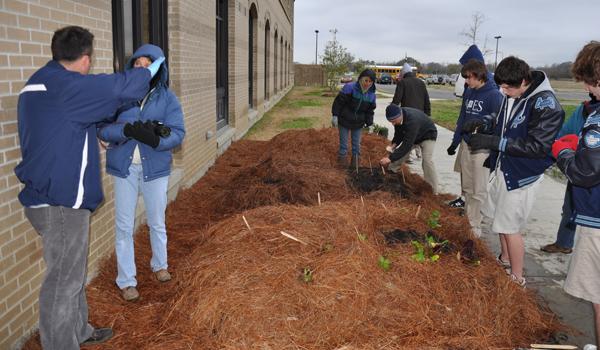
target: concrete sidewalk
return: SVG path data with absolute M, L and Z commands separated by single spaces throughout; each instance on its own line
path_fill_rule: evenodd
M 577 330 L 582 334 L 570 334 L 567 340 L 561 343 L 577 345 L 581 348 L 586 344 L 595 343 L 593 311 L 591 303 L 572 297 L 564 292 L 562 288 L 571 255 L 543 253 L 539 248 L 544 245 L 554 242 L 561 217 L 561 211 L 566 185 L 555 180 L 549 176 L 545 176 L 537 196 L 524 236 L 526 253 L 524 274 L 527 279 L 527 287 L 535 290 L 538 294 L 559 317 L 564 324 Z M 448 156 L 446 150 L 451 143 L 453 132 L 438 125 L 438 137 L 434 153 L 435 164 L 438 176 L 439 185 L 438 192 L 460 195 L 460 175 L 453 171 L 455 156 Z M 393 137 L 393 129 L 385 117 L 385 107 L 391 102 L 391 98 L 378 98 L 377 103 L 377 108 L 375 112 L 374 123 L 390 128 L 389 140 Z M 482 238 L 488 245 L 492 251 L 498 254 L 500 250 L 498 236 L 490 232 L 489 228 L 484 225 Z M 412 171 L 422 175 L 421 161 L 416 161 L 410 165 Z

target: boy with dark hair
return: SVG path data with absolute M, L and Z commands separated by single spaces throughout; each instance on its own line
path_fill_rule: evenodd
M 467 144 L 476 128 L 481 128 L 491 115 L 495 115 L 499 111 L 502 96 L 494 82 L 488 80 L 488 73 L 484 63 L 475 59 L 471 59 L 462 67 L 461 74 L 465 79 L 467 87 L 463 96 L 463 100 L 452 143 L 447 150 L 448 155 L 455 155 L 457 146 L 459 148 L 457 158 L 458 167 L 461 175 L 461 192 L 465 197 L 465 211 L 475 235 L 480 237 L 482 220 L 481 209 L 487 197 L 487 185 L 489 177 L 489 170 L 482 165 L 489 155 L 489 150 L 483 150 L 471 152 Z
M 111 328 L 94 328 L 88 322 L 88 308 L 85 292 L 89 238 L 89 216 L 103 200 L 98 143 L 96 139 L 96 125 L 115 113 L 122 104 L 137 101 L 144 97 L 151 79 L 165 58 L 156 59 L 156 65 L 115 74 L 89 75 L 94 36 L 88 30 L 74 25 L 57 30 L 52 39 L 52 60 L 33 74 L 20 92 L 18 104 L 18 128 L 22 160 L 15 169 L 16 176 L 25 185 L 18 195 L 26 216 L 41 237 L 46 270 L 39 297 L 39 331 L 43 349 L 74 350 L 86 345 L 104 342 L 112 336 Z
M 530 71 L 529 65 L 521 59 L 512 56 L 501 60 L 495 72 L 494 79 L 506 95 L 503 99 L 499 112 L 495 120 L 496 126 L 493 134 L 474 133 L 468 143 L 472 151 L 490 149 L 490 155 L 486 162 L 492 172 L 487 201 L 483 208 L 484 215 L 493 219 L 491 230 L 498 233 L 501 245 L 501 253 L 498 260 L 511 275 L 512 280 L 525 287 L 526 281 L 523 276 L 524 246 L 522 234 L 532 207 L 537 189 L 543 178 L 543 173 L 553 162 L 550 152 L 554 140 L 564 120 L 564 112 L 554 95 L 548 79 L 542 71 Z
M 572 196 L 574 207 L 574 220 L 577 225 L 578 240 L 575 247 L 575 251 L 571 259 L 564 288 L 567 293 L 591 302 L 593 306 L 595 316 L 596 346 L 585 346 L 595 350 L 600 343 L 600 105 L 596 104 L 594 110 L 590 113 L 583 126 L 581 138 L 574 134 L 565 135 L 554 143 L 552 150 L 558 166 L 567 177 L 572 186 Z M 577 56 L 572 68 L 573 75 L 577 81 L 582 81 L 585 89 L 600 100 L 600 42 L 592 41 L 583 47 Z

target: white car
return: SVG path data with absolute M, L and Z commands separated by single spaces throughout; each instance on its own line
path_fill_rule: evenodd
M 458 76 L 455 82 L 454 90 L 454 94 L 456 97 L 460 97 L 462 98 L 464 91 L 465 80 L 460 73 Z

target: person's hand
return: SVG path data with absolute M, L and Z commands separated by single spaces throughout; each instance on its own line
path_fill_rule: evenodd
M 476 132 L 474 131 L 485 123 L 482 120 L 478 119 L 470 119 L 463 124 L 461 132 L 466 133 L 471 133 Z
M 165 60 L 165 57 L 160 57 L 158 58 L 147 67 L 148 70 L 150 70 L 151 76 L 154 77 L 158 71 L 161 65 Z
M 468 143 L 472 151 L 484 149 L 488 149 L 496 151 L 500 150 L 499 149 L 500 137 L 496 135 L 477 134 L 473 134 L 473 135 L 470 139 L 469 143 Z
M 390 164 L 391 162 L 391 160 L 387 157 L 385 157 L 380 160 L 380 165 L 384 166 L 384 167 Z
M 453 142 L 447 149 L 447 151 L 448 155 L 452 156 L 452 155 L 456 154 L 456 150 L 458 146 L 458 144 L 454 144 Z
M 336 116 L 332 116 L 331 123 L 333 128 L 334 127 L 338 127 L 338 117 Z
M 153 148 L 156 148 L 160 142 L 160 138 L 156 135 L 154 131 L 154 127 L 151 121 L 147 121 L 146 123 L 142 123 L 141 121 L 137 121 L 133 124 L 125 124 L 123 132 L 126 137 L 131 138 L 148 145 Z
M 553 143 L 552 148 L 552 153 L 555 159 L 559 158 L 558 157 L 564 150 L 569 149 L 575 151 L 577 148 L 579 140 L 578 136 L 574 134 L 569 134 L 560 138 Z

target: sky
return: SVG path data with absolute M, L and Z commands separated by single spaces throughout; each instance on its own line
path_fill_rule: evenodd
M 294 61 L 301 63 L 315 63 L 315 30 L 319 30 L 318 39 L 318 56 L 322 55 L 326 42 L 333 39 L 332 29 L 337 29 L 337 39 L 354 57 L 379 62 L 395 62 L 407 56 L 413 57 L 421 62 L 456 63 L 471 42 L 459 33 L 467 31 L 473 22 L 473 14 L 477 12 L 484 14 L 484 20 L 479 29 L 476 41 L 482 52 L 484 47 L 491 52 L 484 58 L 489 64 L 495 61 L 496 36 L 502 36 L 498 41 L 498 62 L 504 57 L 511 55 L 520 57 L 535 67 L 574 60 L 578 51 L 590 40 L 600 40 L 600 0 L 405 0 L 296 0 L 294 11 Z

